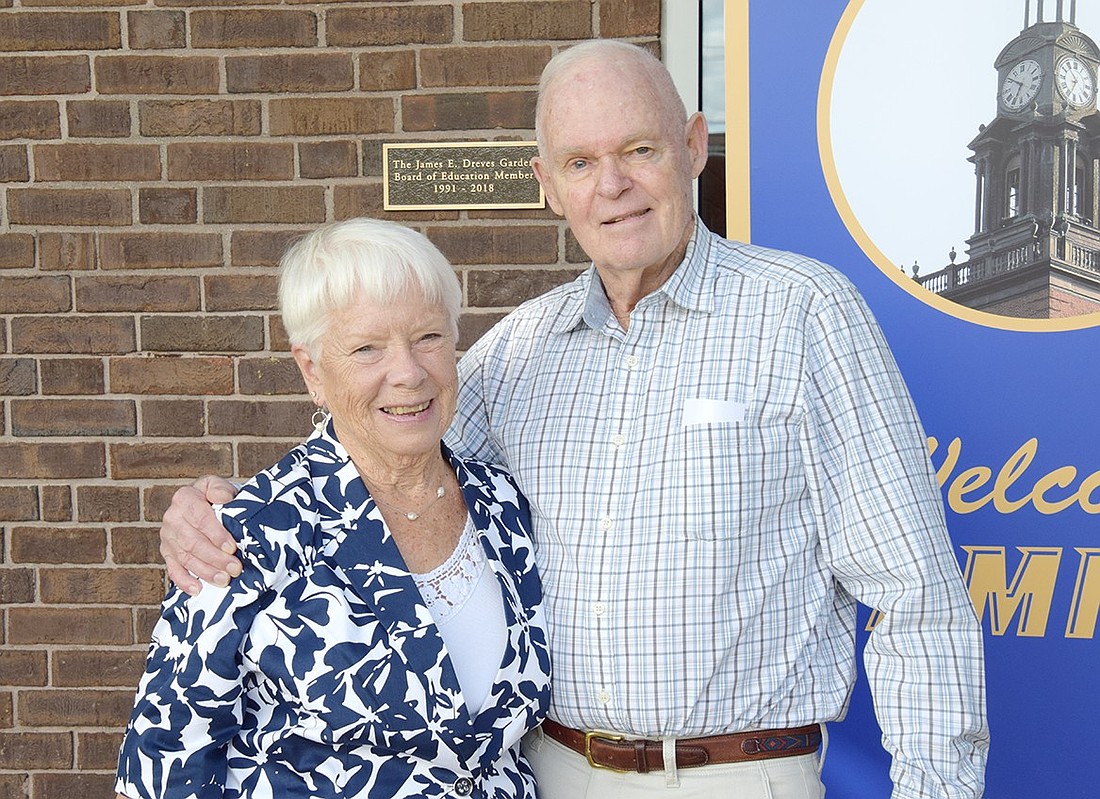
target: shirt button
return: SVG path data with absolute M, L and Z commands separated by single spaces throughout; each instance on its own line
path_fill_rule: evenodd
M 461 777 L 454 783 L 454 789 L 456 794 L 463 797 L 471 795 L 473 791 L 473 780 L 467 777 Z
M 612 442 L 614 446 L 619 447 L 625 444 L 626 438 L 623 434 L 617 434 L 612 437 Z
M 597 700 L 602 704 L 607 704 L 611 701 L 611 696 L 609 692 L 605 690 L 601 690 L 597 695 Z
M 598 602 L 593 605 L 593 613 L 597 616 L 603 616 L 606 611 L 606 605 L 602 602 Z
M 605 531 L 610 529 L 612 525 L 612 518 L 608 517 L 601 518 L 599 523 L 600 529 L 605 530 Z
M 630 355 L 625 358 L 625 363 L 628 369 L 633 369 L 637 366 L 639 361 L 638 356 Z

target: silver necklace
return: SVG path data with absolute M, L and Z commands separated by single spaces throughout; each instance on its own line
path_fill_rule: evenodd
M 380 503 L 389 507 L 397 511 L 410 521 L 415 521 L 437 501 L 441 498 L 445 496 L 446 492 L 445 486 L 441 484 L 437 487 L 435 495 L 424 506 L 420 511 L 407 511 L 394 504 L 382 499 L 372 492 L 372 497 L 376 503 Z

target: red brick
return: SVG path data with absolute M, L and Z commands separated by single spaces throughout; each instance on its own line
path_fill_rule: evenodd
M 352 177 L 358 173 L 358 156 L 355 141 L 335 141 L 303 142 L 298 145 L 300 177 L 307 178 Z
M 50 232 L 46 231 L 38 234 L 39 250 L 39 267 L 44 271 L 69 271 L 94 269 L 96 265 L 95 233 Z
M 145 225 L 168 224 L 194 224 L 197 220 L 197 206 L 198 194 L 195 188 L 150 188 L 139 188 L 138 204 L 139 210 L 139 221 Z
M 111 532 L 111 557 L 116 564 L 147 564 L 162 567 L 163 561 L 159 551 L 159 527 L 114 527 Z M 163 507 L 167 508 L 167 500 Z
M 378 46 L 419 43 L 428 44 L 443 44 L 451 41 L 454 34 L 453 8 L 449 5 L 415 6 L 417 7 L 398 6 L 333 8 L 328 11 L 326 17 L 326 35 L 329 46 L 345 47 Z
M 427 235 L 453 264 L 546 264 L 556 262 L 557 256 L 558 228 L 551 226 L 470 226 L 466 227 L 434 227 L 427 230 Z
M 90 101 L 72 100 L 66 104 L 69 135 L 73 137 L 86 137 L 90 138 L 127 137 L 131 132 L 131 122 L 129 104 L 122 101 L 108 101 L 94 100 Z
M 9 644 L 36 644 L 99 645 L 128 645 L 134 643 L 134 637 L 131 612 L 128 608 L 69 608 L 15 607 L 8 610 L 9 622 Z
M 205 428 L 205 410 L 202 402 L 198 400 L 146 400 L 141 402 L 141 435 L 149 437 L 194 437 L 203 435 Z
M 266 230 L 264 231 L 235 231 L 231 237 L 231 264 L 236 267 L 276 266 L 289 245 L 303 236 L 308 230 Z
M 35 575 L 33 569 L 13 568 L 2 568 L 0 572 L 0 604 L 24 604 L 33 602 L 35 598 Z
M 403 49 L 391 51 L 376 51 L 359 54 L 359 82 L 361 91 L 391 91 L 413 89 L 417 86 L 416 56 L 412 50 Z M 422 50 L 422 56 L 429 50 Z
M 0 101 L 0 139 L 52 139 L 60 137 L 60 115 L 58 103 L 52 100 L 37 100 L 33 101 Z
M 104 393 L 104 364 L 101 358 L 86 358 L 74 357 L 44 359 L 40 361 L 42 393 L 46 395 L 99 395 Z
M 30 795 L 26 792 L 31 790 L 31 779 L 29 775 L 20 773 L 6 773 L 0 775 L 0 796 L 9 797 L 13 799 L 21 799 Z M 3 726 L 11 726 L 10 712 L 7 723 Z M 10 711 L 10 696 L 8 696 L 8 707 Z M 10 5 L 11 0 L 2 0 Z
M 53 653 L 53 685 L 64 687 L 126 687 L 132 691 L 137 685 L 144 669 L 146 656 L 143 650 L 116 651 L 68 650 Z
M 0 235 L 0 269 L 23 269 L 32 268 L 34 264 L 35 244 L 33 235 L 22 233 L 6 233 Z
M 325 221 L 325 207 L 324 186 L 213 186 L 203 189 L 203 221 L 208 224 L 305 223 L 319 223 Z
M 95 61 L 96 87 L 101 94 L 174 94 L 178 95 L 217 94 L 219 87 L 219 75 L 218 58 L 210 56 L 179 56 L 135 55 L 100 56 Z
M 228 442 L 220 443 L 189 442 L 185 443 L 157 442 L 144 444 L 112 444 L 110 450 L 111 474 L 114 479 L 173 478 L 177 479 L 192 478 L 196 475 L 207 474 L 229 475 L 232 466 L 232 446 Z
M 8 314 L 19 313 L 55 313 L 72 310 L 70 283 L 68 277 L 54 276 L 46 277 L 0 277 L 0 313 Z
M 71 768 L 73 756 L 72 733 L 48 733 L 21 731 L 19 732 L 0 732 L 0 768 L 9 769 L 48 769 Z M 20 794 L 10 794 L 14 798 Z
M 43 443 L 5 443 L 0 440 L 0 478 L 35 479 L 63 479 L 105 477 L 104 444 L 95 442 Z
M 268 318 L 268 326 L 269 350 L 273 352 L 289 353 L 291 348 L 287 336 L 285 329 L 281 323 L 281 319 L 277 315 L 273 315 Z
M 102 181 L 155 180 L 160 177 L 160 162 L 159 147 L 154 145 L 113 144 L 83 144 L 36 145 L 34 149 L 35 177 L 38 182 L 73 181 Z
M 258 135 L 261 131 L 261 103 L 253 100 L 188 99 L 184 100 L 149 100 L 139 102 L 140 128 L 142 135 L 151 137 L 168 136 L 227 136 Z
M 646 36 L 659 36 L 661 31 L 661 0 L 601 0 L 599 11 L 600 15 L 600 36 L 606 38 L 622 38 Z
M 154 627 L 160 619 L 160 608 L 159 607 L 139 608 L 134 608 L 134 630 L 135 640 L 142 642 L 147 642 L 151 639 L 151 635 Z
M 76 736 L 77 744 L 77 767 L 80 771 L 99 770 L 114 771 L 117 765 L 122 739 L 122 731 L 104 732 L 78 732 Z M 113 783 L 104 790 L 82 790 L 61 792 L 48 795 L 61 796 L 95 796 L 108 797 L 114 789 Z M 137 677 L 132 684 L 137 685 Z M 35 775 L 40 778 L 47 775 Z
M 130 191 L 125 189 L 55 189 L 28 188 L 8 190 L 10 220 L 14 224 L 45 225 L 129 225 L 132 220 Z
M 533 128 L 534 122 L 535 96 L 533 92 L 507 92 L 481 93 L 472 91 L 452 94 L 408 95 L 403 98 L 402 105 L 403 129 L 410 131 L 458 130 L 477 129 L 518 129 Z
M 90 89 L 90 68 L 87 56 L 55 55 L 45 56 L 18 56 L 0 57 L 0 73 L 3 77 L 0 93 L 8 95 L 51 95 L 87 93 Z
M 127 15 L 129 30 L 128 42 L 132 50 L 144 50 L 182 48 L 186 46 L 186 17 L 184 11 L 146 11 L 130 10 Z
M 421 54 L 421 73 L 423 85 L 431 87 L 483 86 L 508 86 L 537 85 L 543 68 L 553 54 L 549 46 L 523 46 L 518 47 L 477 47 L 426 49 Z
M 0 396 L 23 396 L 35 393 L 37 389 L 36 368 L 36 360 L 27 358 L 0 358 Z
M 284 455 L 301 442 L 301 437 L 282 441 L 272 440 L 263 440 L 255 442 L 242 442 L 238 448 L 238 474 L 244 478 L 248 478 L 278 462 Z
M 482 335 L 503 318 L 505 314 L 500 312 L 478 312 L 464 312 L 460 319 L 458 348 L 460 352 L 464 351 L 474 344 Z
M 194 395 L 231 394 L 234 388 L 232 359 L 225 357 L 198 357 L 155 356 L 149 357 L 112 358 L 109 365 L 112 390 L 117 393 L 155 395 Z
M 30 797 L 109 797 L 114 790 L 115 778 L 113 773 L 84 773 L 41 772 L 30 775 Z
M 124 233 L 100 233 L 100 265 L 102 269 L 148 269 L 217 267 L 222 264 L 221 236 L 215 233 L 178 233 L 124 232 Z
M 226 58 L 226 86 L 230 93 L 245 92 L 249 93 L 266 92 L 282 93 L 291 92 L 305 92 L 348 91 L 354 89 L 354 61 L 349 53 L 320 53 L 310 52 L 230 57 Z
M 469 305 L 480 308 L 489 308 L 493 307 L 508 308 L 514 307 L 526 300 L 537 296 L 559 285 L 573 280 L 577 275 L 577 271 L 573 269 L 561 270 L 543 270 L 521 269 L 519 270 L 472 270 L 468 272 L 467 287 Z
M 260 350 L 264 348 L 263 318 L 258 316 L 142 316 L 141 321 L 142 348 L 147 351 L 158 352 L 215 352 L 222 353 Z
M 463 36 L 467 41 L 542 40 L 587 39 L 592 37 L 592 5 L 590 0 L 550 0 L 542 2 L 523 0 L 519 2 L 468 2 L 463 4 Z
M 74 563 L 96 564 L 102 563 L 106 554 L 106 534 L 102 528 L 84 527 L 14 527 L 11 532 L 11 556 L 14 563 L 40 564 L 45 563 L 55 564 Z
M 237 364 L 240 393 L 247 395 L 273 395 L 302 394 L 306 391 L 303 379 L 295 361 L 292 357 L 266 356 L 240 359 Z
M 274 310 L 277 305 L 277 277 L 273 274 L 250 274 L 248 275 L 209 275 L 203 278 L 206 311 Z
M 11 692 L 4 692 L 0 694 L 0 727 L 7 729 L 14 727 L 14 719 L 13 696 Z M 0 787 L 4 784 L 0 782 Z
M 25 182 L 30 178 L 28 155 L 28 148 L 24 145 L 1 145 L 0 150 L 0 182 Z
M 245 10 L 213 10 L 192 12 L 190 20 L 191 30 L 191 46 L 195 48 L 305 47 L 317 44 L 317 18 L 312 12 L 303 10 L 278 11 L 269 9 L 249 9 Z
M 0 685 L 11 686 L 45 686 L 47 682 L 47 652 L 40 650 L 10 650 L 0 650 Z
M 27 400 L 11 400 L 12 431 L 15 436 L 107 436 L 134 435 L 136 431 L 136 411 L 133 400 L 81 399 L 31 399 Z
M 34 486 L 0 486 L 0 521 L 8 522 L 17 521 L 33 521 L 39 518 L 38 496 Z
M 296 401 L 267 402 L 260 400 L 237 401 L 233 400 L 212 400 L 208 405 L 208 427 L 211 435 L 285 437 L 297 434 L 305 437 L 311 430 L 310 418 L 316 408 L 308 400 Z
M 78 522 L 121 522 L 140 521 L 140 492 L 136 486 L 96 485 L 77 486 Z
M 69 521 L 73 519 L 73 508 L 71 491 L 68 485 L 45 485 L 40 487 L 40 494 L 42 510 L 42 520 L 52 522 Z
M 30 12 L 22 10 L 18 13 L 0 15 L 0 51 L 96 50 L 109 50 L 121 47 L 121 34 L 118 14 L 105 12 Z
M 178 490 L 180 483 L 170 485 L 154 485 L 144 490 L 143 501 L 145 512 L 145 521 L 156 522 L 158 531 L 163 515 L 170 505 L 174 494 Z M 147 561 L 159 565 L 163 563 L 158 550 L 154 559 Z M 138 635 L 138 640 L 145 640 L 147 636 Z M 155 547 L 159 547 L 159 536 L 158 534 Z M 231 475 L 224 475 L 228 478 Z
M 184 181 L 269 180 L 288 179 L 294 176 L 294 149 L 292 144 L 285 143 L 237 142 L 208 142 L 204 143 L 173 143 L 168 145 L 168 180 Z
M 137 604 L 152 605 L 160 602 L 165 592 L 163 568 L 90 568 L 68 569 L 41 568 L 39 572 L 41 602 L 48 604 L 100 605 L 107 604 Z
M 93 354 L 113 354 L 131 352 L 135 349 L 135 334 L 133 318 L 123 317 L 89 316 L 56 316 L 52 317 L 16 317 L 11 320 L 13 352 L 24 353 Z
M 46 727 L 120 727 L 126 724 L 132 711 L 134 691 L 82 689 L 52 690 L 28 690 L 20 692 L 17 721 L 22 725 Z
M 147 311 L 194 311 L 200 308 L 200 285 L 197 278 L 178 276 L 161 276 L 153 274 L 136 275 L 111 275 L 76 278 L 77 307 L 83 312 L 131 311 L 137 308 Z
M 395 109 L 393 100 L 385 97 L 357 96 L 353 97 L 321 97 L 274 99 L 269 103 L 269 123 L 272 136 L 294 135 L 299 136 L 370 134 L 394 131 Z

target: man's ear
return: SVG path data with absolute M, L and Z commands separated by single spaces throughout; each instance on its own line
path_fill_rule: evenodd
M 707 160 L 709 147 L 707 122 L 701 112 L 695 112 L 689 117 L 685 129 L 686 144 L 689 152 L 693 178 L 698 177 L 702 172 Z
M 299 343 L 291 346 L 291 352 L 297 364 L 307 388 L 313 400 L 319 407 L 325 405 L 325 398 L 322 383 L 319 372 L 319 364 L 314 360 L 307 347 Z
M 534 171 L 536 177 L 542 188 L 548 203 L 553 211 L 560 216 L 564 216 L 559 199 L 553 187 L 549 172 L 545 163 L 541 157 L 536 155 L 531 160 L 531 165 Z

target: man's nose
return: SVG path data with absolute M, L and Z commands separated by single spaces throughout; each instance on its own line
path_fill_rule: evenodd
M 598 190 L 603 196 L 616 197 L 623 193 L 630 185 L 630 178 L 622 164 L 616 158 L 604 158 L 598 163 L 597 184 Z

